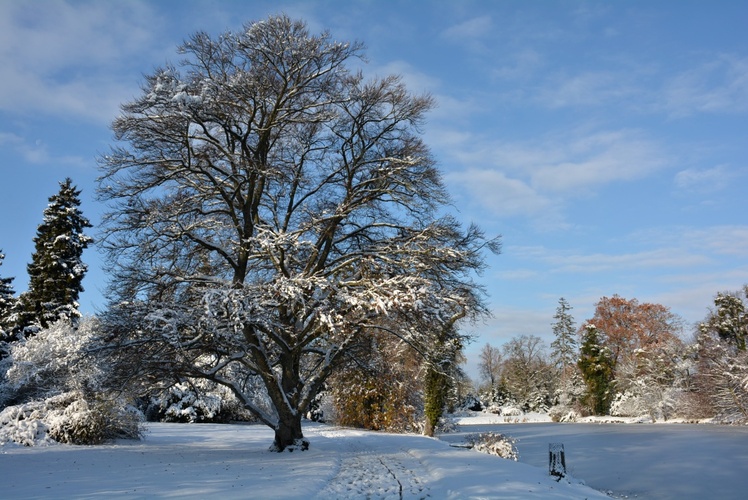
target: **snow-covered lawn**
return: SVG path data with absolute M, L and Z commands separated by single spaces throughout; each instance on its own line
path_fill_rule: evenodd
M 108 498 L 120 496 L 158 498 L 453 498 L 525 498 L 562 499 L 607 498 L 600 493 L 583 485 L 551 479 L 546 470 L 465 449 L 452 447 L 447 442 L 413 435 L 398 435 L 337 428 L 316 424 L 305 426 L 304 433 L 311 441 L 310 451 L 277 454 L 267 451 L 273 433 L 263 425 L 161 424 L 151 424 L 145 440 L 98 446 L 55 445 L 29 448 L 7 444 L 0 448 L 0 469 L 3 483 L 0 498 Z
M 518 418 L 532 423 L 507 423 L 503 417 L 487 414 L 474 414 L 460 420 L 459 432 L 443 435 L 442 439 L 452 442 L 463 442 L 466 435 L 483 432 L 499 432 L 516 438 L 520 461 L 538 467 L 547 467 L 549 443 L 564 443 L 568 471 L 594 488 L 612 492 L 618 498 L 662 499 L 718 499 L 723 500 L 748 498 L 748 426 L 670 423 L 635 423 L 641 419 L 627 418 L 595 417 L 583 419 L 586 423 L 552 424 L 544 415 L 528 415 Z

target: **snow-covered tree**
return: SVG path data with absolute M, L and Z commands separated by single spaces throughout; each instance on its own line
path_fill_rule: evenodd
M 723 341 L 737 351 L 746 351 L 746 336 L 748 333 L 748 318 L 745 305 L 738 293 L 718 293 L 714 300 L 714 309 L 705 322 L 700 325 L 700 330 L 704 332 L 714 333 Z M 748 299 L 748 285 L 743 289 L 743 293 Z
M 301 418 L 325 382 L 361 339 L 375 331 L 394 336 L 424 356 L 430 357 L 444 326 L 458 316 L 470 320 L 487 312 L 472 273 L 483 268 L 483 249 L 498 250 L 498 243 L 473 226 L 464 231 L 452 217 L 441 215 L 448 198 L 428 148 L 419 137 L 419 127 L 433 103 L 431 97 L 411 95 L 397 76 L 369 79 L 348 69 L 349 61 L 362 55 L 361 45 L 334 41 L 329 34 L 311 35 L 304 23 L 280 16 L 245 25 L 242 31 L 213 38 L 203 32 L 193 35 L 181 48 L 184 72 L 170 65 L 147 76 L 141 96 L 126 104 L 112 126 L 120 143 L 101 162 L 100 196 L 111 204 L 104 245 L 112 260 L 112 306 L 144 320 L 135 327 L 117 323 L 119 346 L 136 348 L 142 368 L 208 379 L 227 386 L 258 419 L 274 429 L 276 450 L 302 442 Z M 270 400 L 272 408 L 266 409 L 254 402 L 258 396 Z
M 551 358 L 560 371 L 562 378 L 565 378 L 571 370 L 575 370 L 578 353 L 576 337 L 576 331 L 574 318 L 569 312 L 572 308 L 563 297 L 559 299 L 559 303 L 554 316 L 555 321 L 552 325 L 552 330 L 555 338 L 551 343 Z
M 16 301 L 15 292 L 12 286 L 13 278 L 4 278 L 0 277 L 0 342 L 7 340 L 12 326 L 12 316 Z M 5 257 L 0 249 L 0 267 Z M 0 360 L 3 356 L 3 350 L 0 345 Z
M 595 325 L 599 331 L 604 333 L 604 341 L 612 356 L 615 376 L 618 363 L 631 362 L 641 348 L 650 351 L 656 351 L 659 345 L 666 344 L 677 338 L 682 330 L 682 319 L 661 304 L 641 303 L 636 299 L 627 300 L 615 294 L 613 297 L 602 297 L 596 305 L 594 317 L 587 322 Z
M 745 337 L 748 330 L 748 319 L 745 314 L 745 304 L 739 293 L 718 293 L 714 300 L 714 308 L 700 325 L 697 340 L 697 369 L 696 382 L 698 391 L 707 398 L 712 408 L 713 414 L 724 420 L 734 422 L 748 422 L 748 351 L 746 351 Z M 748 285 L 742 289 L 743 295 L 748 299 Z
M 532 335 L 520 335 L 510 340 L 503 348 L 504 361 L 502 374 L 505 387 L 524 411 L 543 411 L 550 407 L 555 375 L 555 370 L 547 360 L 544 342 L 539 337 Z
M 77 300 L 83 290 L 82 282 L 88 267 L 81 260 L 83 252 L 93 240 L 82 232 L 92 226 L 79 209 L 80 203 L 80 193 L 68 177 L 60 186 L 59 192 L 49 198 L 49 205 L 44 211 L 42 224 L 38 228 L 34 239 L 35 249 L 31 262 L 27 267 L 30 281 L 28 291 L 21 294 L 18 301 L 18 310 L 17 327 L 21 330 L 32 328 L 47 328 L 62 318 L 74 322 L 80 317 Z
M 595 325 L 588 323 L 583 326 L 578 366 L 588 390 L 581 400 L 594 414 L 601 415 L 607 413 L 613 396 L 613 357 L 609 349 L 603 342 L 603 337 Z
M 500 381 L 502 370 L 503 357 L 500 349 L 495 347 L 486 342 L 479 355 L 478 369 L 482 380 L 488 387 L 490 389 L 496 386 Z

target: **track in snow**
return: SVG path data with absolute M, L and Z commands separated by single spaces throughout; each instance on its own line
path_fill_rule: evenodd
M 424 499 L 430 497 L 429 488 L 421 479 L 429 474 L 423 464 L 403 449 L 395 453 L 379 453 L 365 440 L 352 440 L 348 445 L 352 453 L 343 454 L 337 468 L 327 485 L 318 493 L 317 498 L 394 499 Z M 328 437 L 334 437 L 335 431 L 320 433 Z

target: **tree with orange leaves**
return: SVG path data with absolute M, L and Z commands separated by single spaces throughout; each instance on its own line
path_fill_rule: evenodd
M 596 305 L 594 317 L 586 322 L 594 324 L 600 331 L 604 332 L 605 344 L 610 350 L 613 357 L 614 365 L 634 359 L 640 350 L 655 351 L 661 347 L 675 341 L 679 341 L 679 334 L 682 329 L 682 319 L 667 307 L 659 304 L 641 303 L 636 299 L 628 300 L 617 295 L 611 297 L 602 297 Z

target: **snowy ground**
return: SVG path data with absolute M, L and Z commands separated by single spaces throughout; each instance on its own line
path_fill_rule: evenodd
M 521 462 L 547 468 L 549 443 L 559 442 L 564 444 L 569 472 L 596 489 L 610 492 L 614 497 L 662 500 L 704 499 L 713 498 L 723 500 L 748 498 L 748 426 L 732 426 L 703 424 L 697 425 L 659 422 L 655 425 L 640 423 L 641 419 L 627 418 L 595 417 L 584 419 L 587 423 L 552 424 L 545 415 L 529 415 L 518 418 L 530 423 L 513 423 L 517 418 L 508 419 L 486 414 L 474 414 L 466 418 L 458 419 L 461 423 L 458 432 L 445 435 L 441 438 L 451 442 L 463 442 L 466 435 L 481 432 L 500 432 L 516 438 Z
M 3 478 L 0 498 L 100 498 L 104 497 L 195 498 L 505 498 L 581 499 L 606 498 L 602 494 L 583 485 L 554 481 L 543 469 L 451 446 L 445 442 L 420 436 L 387 434 L 337 428 L 314 424 L 305 427 L 304 433 L 311 441 L 310 451 L 278 454 L 266 451 L 272 439 L 271 430 L 261 426 L 201 424 L 151 424 L 145 441 L 90 447 L 62 445 L 28 448 L 12 445 L 0 446 L 0 469 Z
M 310 451 L 278 454 L 267 451 L 273 435 L 264 425 L 150 424 L 146 440 L 91 447 L 58 445 L 29 448 L 8 444 L 0 448 L 0 469 L 3 478 L 0 498 L 100 498 L 104 497 L 161 498 L 512 498 L 574 499 L 607 497 L 575 481 L 557 483 L 547 475 L 547 448 L 549 442 L 564 442 L 570 472 L 593 487 L 614 493 L 615 497 L 657 499 L 743 498 L 748 488 L 748 427 L 673 425 L 552 424 L 544 414 L 508 418 L 487 414 L 473 414 L 460 418 L 460 432 L 441 436 L 442 440 L 338 428 L 315 424 L 305 425 L 305 434 L 311 441 Z M 466 434 L 491 430 L 519 437 L 520 463 L 448 445 L 462 442 Z

